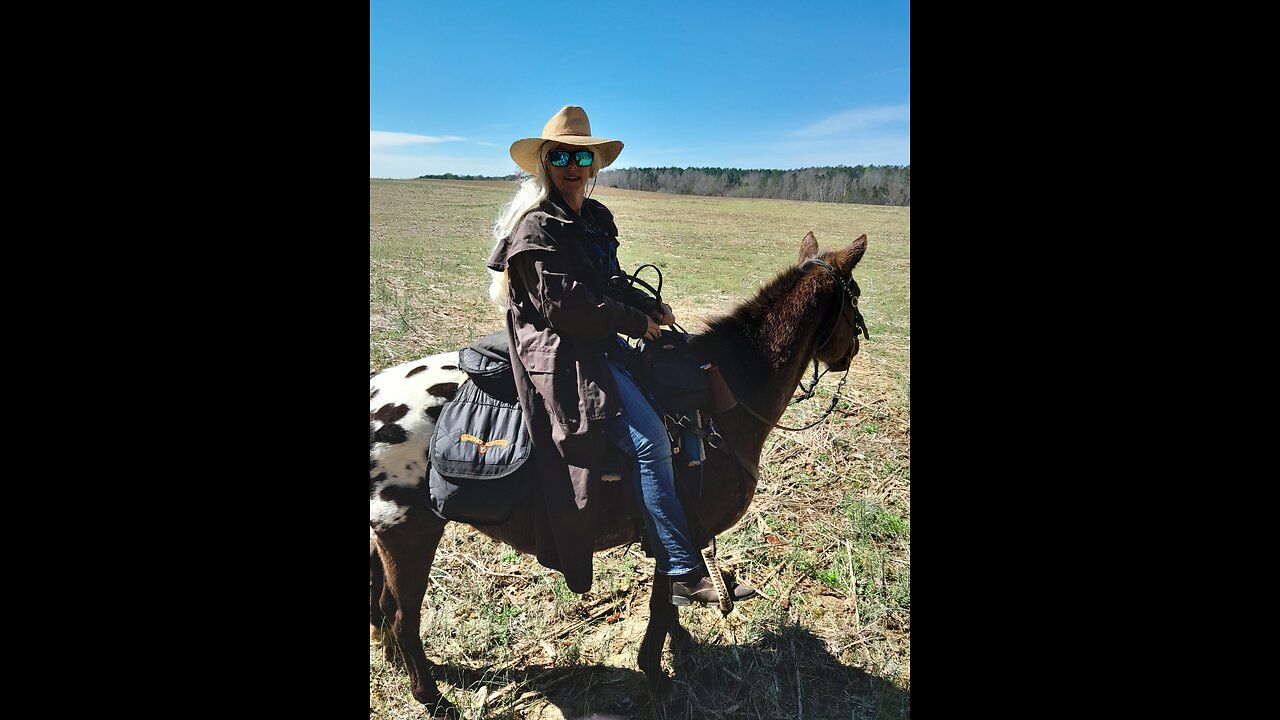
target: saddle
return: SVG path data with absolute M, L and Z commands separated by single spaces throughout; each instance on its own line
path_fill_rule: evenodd
M 536 472 L 536 464 L 527 463 L 534 449 L 518 401 L 506 333 L 502 329 L 481 338 L 459 352 L 459 365 L 470 378 L 441 409 L 430 448 L 429 492 L 433 513 L 442 518 L 477 525 L 507 522 L 513 510 L 520 486 Z M 720 437 L 710 417 L 702 411 L 716 405 L 712 385 L 687 344 L 687 336 L 664 330 L 661 339 L 642 344 L 627 359 L 628 370 L 662 412 L 677 467 L 699 467 L 705 456 L 705 439 L 715 448 Z M 620 450 L 610 449 L 604 480 L 621 480 L 629 465 Z
M 652 341 L 641 341 L 635 353 L 629 357 L 628 369 L 659 410 L 666 426 L 675 458 L 689 468 L 701 465 L 707 443 L 718 448 L 722 439 L 708 411 L 723 412 L 738 404 L 715 364 L 701 362 L 694 353 L 686 333 L 663 329 L 659 338 Z
M 669 330 L 662 330 L 659 338 L 652 341 L 641 340 L 636 353 L 629 356 L 628 370 L 649 393 L 666 414 L 673 415 L 691 412 L 706 408 L 710 405 L 711 398 L 708 380 L 689 344 L 687 335 Z

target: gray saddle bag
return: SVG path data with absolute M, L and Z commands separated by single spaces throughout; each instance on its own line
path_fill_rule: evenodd
M 438 419 L 430 450 L 429 487 L 433 511 L 442 518 L 477 525 L 502 523 L 509 519 L 520 487 L 533 471 L 534 465 L 527 463 L 532 447 L 517 399 L 504 330 L 480 339 L 458 352 L 460 367 L 469 375 L 469 381 L 462 384 L 454 398 L 445 404 Z

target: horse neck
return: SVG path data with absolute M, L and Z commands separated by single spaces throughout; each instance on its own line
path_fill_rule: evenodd
M 798 289 L 772 303 L 750 318 L 738 315 L 728 322 L 714 322 L 710 331 L 697 339 L 700 356 L 716 363 L 737 400 L 771 423 L 778 422 L 812 360 L 819 325 L 825 317 L 824 312 L 792 313 L 798 321 L 790 328 L 764 320 L 772 317 L 774 307 L 797 300 L 793 294 L 804 291 Z M 746 449 L 755 460 L 772 427 L 741 413 L 729 412 L 723 420 L 737 426 L 749 439 Z

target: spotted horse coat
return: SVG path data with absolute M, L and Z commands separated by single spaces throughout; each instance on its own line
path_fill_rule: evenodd
M 409 508 L 425 505 L 430 448 L 436 422 L 446 402 L 452 399 L 467 376 L 458 365 L 458 352 L 451 351 L 416 360 L 372 373 L 370 377 L 370 525 L 373 530 L 381 533 L 404 522 Z

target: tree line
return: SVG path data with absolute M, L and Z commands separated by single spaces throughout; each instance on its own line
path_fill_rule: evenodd
M 603 171 L 598 178 L 602 186 L 690 195 L 783 199 L 826 202 L 910 206 L 910 166 L 859 166 L 814 167 L 792 170 L 704 168 L 629 168 Z
M 790 170 L 662 167 L 658 168 L 630 168 L 606 170 L 599 175 L 598 183 L 606 187 L 689 195 L 780 199 L 827 202 L 903 206 L 910 206 L 910 166 L 845 166 L 841 165 Z M 478 180 L 516 180 L 526 176 L 522 173 L 500 177 L 447 174 L 419 176 L 424 179 Z
M 498 180 L 507 181 L 515 181 L 518 176 L 514 174 L 505 176 L 458 175 L 451 173 L 443 174 L 431 174 L 418 176 L 418 179 L 433 179 L 456 180 L 479 181 L 494 181 Z

